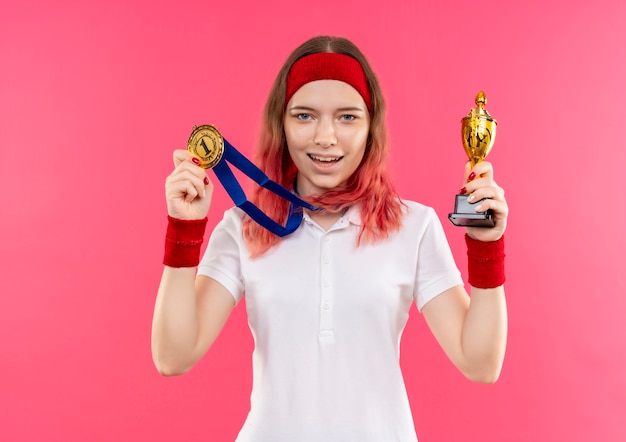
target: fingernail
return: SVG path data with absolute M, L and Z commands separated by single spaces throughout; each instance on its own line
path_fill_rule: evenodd
M 482 209 L 482 204 L 478 204 L 475 209 L 476 212 L 480 212 Z
M 475 172 L 471 172 L 469 176 L 468 177 L 468 181 L 472 181 L 476 176 Z
M 469 196 L 467 200 L 469 201 L 467 202 L 469 202 L 473 201 L 475 197 L 475 196 L 476 195 L 473 194 L 469 195 Z
M 207 185 L 209 184 L 209 181 L 207 177 L 205 177 L 204 180 L 204 184 Z
M 197 157 L 193 157 L 192 160 L 193 163 L 197 165 L 200 165 L 200 161 Z
M 464 187 L 462 188 L 461 188 L 459 192 L 461 195 L 465 195 L 467 192 L 466 188 Z

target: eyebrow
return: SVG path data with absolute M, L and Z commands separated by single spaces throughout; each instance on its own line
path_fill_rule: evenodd
M 344 107 L 336 109 L 336 111 L 345 112 L 349 111 L 352 112 L 356 111 L 365 113 L 364 112 L 366 111 L 362 108 L 360 107 Z M 298 110 L 311 111 L 315 111 L 316 109 L 306 106 L 294 106 L 288 109 L 291 111 Z

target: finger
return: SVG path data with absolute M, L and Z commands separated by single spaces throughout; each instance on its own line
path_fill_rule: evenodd
M 193 185 L 192 180 L 182 180 L 170 180 L 166 182 L 166 198 L 169 200 L 181 199 L 187 202 L 193 201 L 199 194 L 197 187 Z
M 474 203 L 483 199 L 493 199 L 499 201 L 506 201 L 505 198 L 504 190 L 498 186 L 483 186 L 471 191 L 468 196 L 468 202 Z
M 178 166 L 170 175 L 171 180 L 179 180 L 188 179 L 198 183 L 202 182 L 206 176 L 206 172 L 204 169 L 200 168 L 189 162 L 185 161 Z
M 171 175 L 171 180 L 182 180 L 184 179 L 191 180 L 193 184 L 197 189 L 199 194 L 204 194 L 204 188 L 208 183 L 207 171 L 201 167 L 199 167 L 194 163 L 184 160 L 176 168 Z
M 213 189 L 213 185 L 211 181 L 205 176 L 202 182 L 201 187 L 197 185 L 193 185 L 194 192 L 188 193 L 186 199 L 187 202 L 191 202 L 196 198 L 200 199 L 205 198 L 212 195 Z
M 202 179 L 207 175 L 207 171 L 201 167 L 195 164 L 195 162 L 184 160 L 176 167 L 172 173 L 172 175 L 188 173 L 196 176 L 200 179 Z
M 472 171 L 471 163 L 469 161 L 465 163 L 464 178 L 464 183 L 467 183 L 472 180 L 469 177 Z
M 476 204 L 475 211 L 478 213 L 483 213 L 488 210 L 492 210 L 497 219 L 507 219 L 509 210 L 508 206 L 505 201 L 500 201 L 493 199 L 486 199 Z
M 214 189 L 214 185 L 213 184 L 207 176 L 206 175 L 203 181 L 205 185 L 205 192 L 208 193 L 212 193 Z
M 186 162 L 192 163 L 199 167 L 200 163 L 200 159 L 197 156 L 186 150 L 178 149 L 173 152 L 173 159 L 175 167 L 178 167 L 181 163 Z
M 493 169 L 492 164 L 486 161 L 482 161 L 477 164 L 472 168 L 469 162 L 466 164 L 465 173 L 465 182 L 468 183 L 473 181 L 478 178 L 482 178 L 486 177 L 493 178 Z
M 170 195 L 180 197 L 184 195 L 194 195 L 194 198 L 199 195 L 205 196 L 206 190 L 206 186 L 210 184 L 207 176 L 203 169 L 199 169 L 192 165 L 181 164 L 166 180 L 166 186 Z M 185 200 L 189 199 L 185 196 Z

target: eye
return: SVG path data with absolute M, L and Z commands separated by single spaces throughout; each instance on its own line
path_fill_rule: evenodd
M 297 119 L 302 121 L 306 121 L 311 119 L 311 115 L 306 113 L 297 113 L 299 114 L 295 115 Z
M 357 118 L 355 117 L 357 116 L 349 114 L 345 114 L 340 117 L 342 121 L 353 121 Z

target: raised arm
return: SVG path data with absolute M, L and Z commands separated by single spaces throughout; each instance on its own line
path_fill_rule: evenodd
M 472 170 L 466 169 L 466 183 L 462 192 L 468 192 L 470 202 L 488 198 L 477 207 L 477 212 L 493 209 L 496 224 L 494 228 L 467 228 L 469 279 L 471 287 L 471 297 L 462 286 L 454 287 L 436 297 L 423 307 L 422 311 L 431 330 L 443 349 L 450 359 L 466 377 L 477 382 L 490 383 L 495 382 L 500 374 L 504 359 L 507 334 L 507 311 L 503 284 L 504 280 L 503 259 L 503 236 L 507 223 L 508 209 L 503 190 L 493 181 L 493 168 L 489 162 L 481 162 Z
M 169 220 L 165 263 L 154 309 L 151 344 L 153 360 L 159 372 L 164 375 L 178 375 L 187 372 L 207 351 L 221 330 L 235 304 L 234 299 L 224 287 L 212 279 L 203 276 L 195 277 L 206 217 L 210 205 L 213 188 L 204 170 L 198 166 L 194 156 L 183 150 L 176 150 L 174 154 L 175 170 L 167 177 L 165 186 Z

